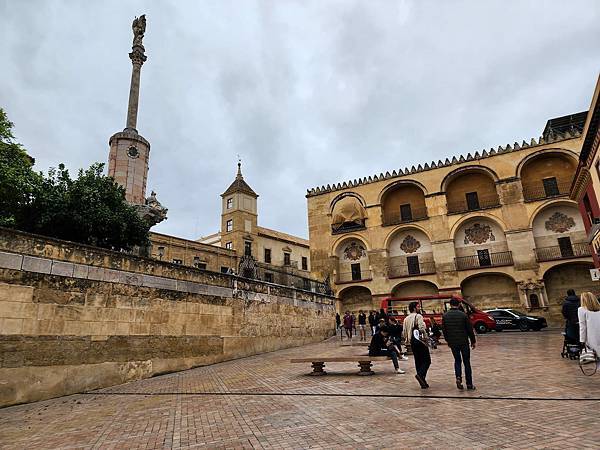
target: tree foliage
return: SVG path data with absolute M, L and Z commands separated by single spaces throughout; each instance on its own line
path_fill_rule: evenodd
M 148 242 L 148 226 L 140 217 L 135 208 L 125 202 L 125 190 L 110 177 L 103 175 L 103 164 L 95 163 L 89 169 L 79 171 L 77 178 L 72 179 L 68 171 L 62 164 L 49 170 L 47 175 L 33 172 L 33 161 L 25 152 L 20 145 L 15 143 L 12 133 L 12 125 L 0 108 L 0 225 L 13 227 L 21 230 L 72 241 L 118 250 L 129 250 L 136 246 L 146 246 Z

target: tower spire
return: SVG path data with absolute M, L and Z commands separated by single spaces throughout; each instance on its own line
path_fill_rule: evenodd
M 238 154 L 238 169 L 236 177 L 236 179 L 241 180 L 243 180 L 243 176 L 241 170 L 241 159 Z
M 126 130 L 136 131 L 139 99 L 140 79 L 142 65 L 147 59 L 145 53 L 145 49 L 142 43 L 146 27 L 146 22 L 145 15 L 141 15 L 140 18 L 136 17 L 132 24 L 133 36 L 132 52 L 128 54 L 132 62 L 132 71 L 127 115 Z

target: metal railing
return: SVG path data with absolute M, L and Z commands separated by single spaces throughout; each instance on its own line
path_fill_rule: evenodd
M 342 272 L 337 274 L 336 283 L 344 283 L 356 281 L 356 282 L 363 281 L 368 281 L 372 279 L 372 275 L 371 270 L 361 270 L 360 273 L 356 272 Z
M 478 197 L 478 205 L 469 205 L 466 200 L 462 200 L 450 202 L 448 202 L 447 207 L 448 213 L 459 213 L 471 211 L 475 211 L 483 209 L 491 208 L 500 206 L 500 203 L 498 195 L 489 195 L 487 196 L 482 196 Z
M 530 201 L 561 196 L 570 194 L 571 180 L 557 182 L 556 188 L 552 186 L 545 187 L 543 182 L 524 183 L 522 184 L 524 200 Z
M 238 268 L 238 276 L 242 277 L 294 288 L 326 295 L 332 295 L 333 293 L 328 279 L 321 281 L 302 276 L 296 273 L 297 269 L 290 266 L 285 267 L 275 266 L 265 263 L 261 263 L 257 261 L 252 257 L 245 256 L 240 261 Z
M 394 225 L 403 223 L 412 222 L 424 219 L 428 217 L 426 206 L 420 208 L 411 208 L 411 214 L 407 217 L 402 217 L 402 216 L 400 211 L 388 212 L 384 212 L 382 216 L 382 222 L 384 226 Z
M 554 246 L 535 248 L 536 258 L 538 262 L 564 259 L 582 257 L 587 257 L 591 256 L 591 248 L 589 244 L 584 242 L 572 243 L 571 247 L 566 247 Z
M 430 274 L 434 274 L 436 271 L 436 269 L 434 261 L 420 261 L 416 264 L 406 264 L 406 260 L 404 264 L 390 263 L 388 270 L 388 278 L 395 278 L 406 277 Z
M 513 265 L 512 251 L 504 251 L 506 252 L 488 253 L 489 258 L 484 256 L 474 255 L 459 257 L 455 257 L 456 270 L 465 270 L 477 268 L 481 268 L 502 266 Z
M 332 234 L 338 234 L 355 231 L 362 230 L 366 228 L 365 223 L 365 219 L 362 219 L 359 223 L 355 222 L 346 222 L 339 224 L 331 224 Z

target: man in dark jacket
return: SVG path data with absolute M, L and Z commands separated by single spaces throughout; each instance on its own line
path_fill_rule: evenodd
M 375 312 L 376 311 L 370 311 L 370 313 L 368 317 L 368 320 L 371 331 L 371 335 L 374 335 L 376 331 L 375 328 L 377 324 L 377 316 Z
M 567 292 L 567 296 L 564 301 L 562 307 L 562 314 L 566 321 L 565 326 L 565 333 L 570 343 L 575 344 L 579 344 L 579 330 L 578 309 L 580 306 L 580 300 L 573 289 L 569 289 Z
M 462 364 L 464 364 L 467 390 L 475 390 L 472 379 L 472 371 L 470 363 L 470 354 L 469 341 L 473 350 L 476 346 L 476 338 L 469 318 L 465 313 L 459 310 L 460 301 L 452 297 L 450 301 L 451 309 L 443 315 L 442 329 L 444 337 L 454 356 L 454 362 L 457 389 L 463 389 L 462 380 Z
M 395 349 L 393 344 L 389 340 L 389 331 L 387 326 L 382 326 L 373 336 L 369 346 L 369 356 L 387 356 L 391 358 L 396 372 L 398 374 L 403 374 L 406 372 L 399 368 L 398 358 L 398 354 Z

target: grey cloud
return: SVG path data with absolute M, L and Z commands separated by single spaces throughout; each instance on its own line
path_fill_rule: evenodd
M 0 60 L 4 62 L 0 83 L 0 102 L 16 125 L 16 133 L 44 170 L 65 161 L 72 169 L 107 160 L 109 136 L 124 127 L 130 72 L 131 19 L 145 12 L 149 22 L 144 42 L 149 58 L 142 71 L 142 87 L 138 129 L 152 143 L 149 185 L 170 209 L 170 218 L 156 230 L 192 238 L 218 230 L 220 217 L 220 194 L 234 178 L 237 153 L 243 156 L 245 178 L 259 194 L 260 225 L 307 236 L 305 189 L 526 139 L 538 135 L 548 118 L 587 109 L 599 67 L 600 5 L 595 1 L 474 1 L 224 1 L 28 1 L 0 0 Z

